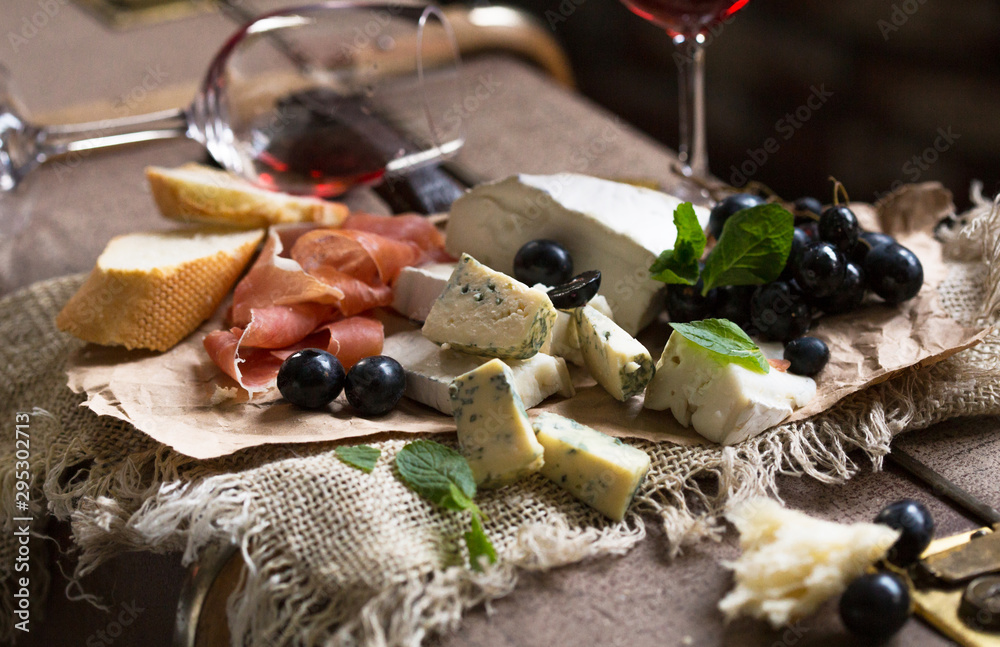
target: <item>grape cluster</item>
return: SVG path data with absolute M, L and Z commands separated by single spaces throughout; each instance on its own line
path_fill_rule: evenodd
M 702 297 L 701 286 L 669 285 L 667 291 L 667 309 L 672 321 L 685 322 L 708 317 L 726 318 L 736 323 L 751 335 L 769 341 L 779 341 L 787 344 L 785 358 L 792 362 L 791 371 L 811 375 L 821 370 L 830 354 L 826 345 L 818 340 L 793 345 L 788 343 L 805 335 L 814 318 L 823 315 L 838 315 L 856 310 L 870 291 L 892 305 L 915 297 L 923 283 L 923 269 L 915 254 L 888 235 L 862 230 L 856 216 L 846 205 L 835 205 L 824 209 L 817 199 L 806 197 L 794 202 L 795 226 L 791 249 L 786 264 L 777 280 L 761 286 L 730 286 L 717 288 Z M 737 193 L 719 202 L 711 211 L 709 232 L 718 237 L 726 220 L 740 210 L 764 202 L 759 197 Z

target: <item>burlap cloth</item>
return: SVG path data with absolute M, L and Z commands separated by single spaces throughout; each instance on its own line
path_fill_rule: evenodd
M 719 516 L 728 503 L 773 490 L 777 473 L 805 475 L 830 483 L 850 479 L 861 456 L 879 465 L 895 434 L 921 429 L 950 417 L 1000 413 L 1000 337 L 991 334 L 984 343 L 936 365 L 909 373 L 851 397 L 817 418 L 780 427 L 735 447 L 636 443 L 652 456 L 652 469 L 625 521 L 614 525 L 538 475 L 481 497 L 480 505 L 489 518 L 485 527 L 501 555 L 499 565 L 480 575 L 466 569 L 461 536 L 469 521 L 463 514 L 442 511 L 409 491 L 391 472 L 393 455 L 411 439 L 386 435 L 370 440 L 384 453 L 372 475 L 340 463 L 329 444 L 257 447 L 218 460 L 200 461 L 175 453 L 115 419 L 93 415 L 65 385 L 64 358 L 80 343 L 54 330 L 53 317 L 83 279 L 74 276 L 36 284 L 0 301 L 0 363 L 4 453 L 0 463 L 0 480 L 9 493 L 14 477 L 12 422 L 17 411 L 30 411 L 34 530 L 40 533 L 46 513 L 71 523 L 79 558 L 76 575 L 81 577 L 121 550 L 182 551 L 188 564 L 208 542 L 232 539 L 240 544 L 249 572 L 228 608 L 233 644 L 274 645 L 311 644 L 418 645 L 428 633 L 455 627 L 466 608 L 504 595 L 515 586 L 519 569 L 545 569 L 599 555 L 620 554 L 643 539 L 645 521 L 662 523 L 672 550 L 720 534 Z M 951 274 L 939 289 L 944 306 L 959 321 L 968 325 L 995 322 L 1000 286 L 1000 267 L 991 261 L 1000 255 L 1000 209 L 980 201 L 966 226 L 945 236 Z M 12 637 L 13 502 L 5 495 L 0 561 L 4 577 L 0 637 Z M 41 600 L 45 587 L 44 554 L 36 549 L 32 571 L 33 600 Z

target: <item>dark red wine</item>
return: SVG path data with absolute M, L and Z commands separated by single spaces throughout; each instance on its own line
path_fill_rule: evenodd
M 254 161 L 260 183 L 270 188 L 296 193 L 328 197 L 339 195 L 353 186 L 376 183 L 385 175 L 387 163 L 393 158 L 386 150 L 400 150 L 377 136 L 385 133 L 386 127 L 356 102 L 314 90 L 291 95 L 279 102 L 276 113 L 268 118 L 264 127 L 255 129 L 254 138 L 267 142 Z
M 704 32 L 713 24 L 721 21 L 733 14 L 747 4 L 747 0 L 622 0 L 631 11 L 643 18 L 665 28 L 673 36 L 678 34 L 690 37 Z

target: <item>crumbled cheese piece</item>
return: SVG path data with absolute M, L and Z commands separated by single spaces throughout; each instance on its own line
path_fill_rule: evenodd
M 883 556 L 899 537 L 900 532 L 882 524 L 866 523 L 842 524 L 813 518 L 801 512 L 786 509 L 778 502 L 768 499 L 755 499 L 735 507 L 726 515 L 739 531 L 742 554 L 736 561 L 723 564 L 734 571 L 735 587 L 718 604 L 728 621 L 742 615 L 768 620 L 777 629 L 812 613 L 826 600 L 842 593 L 850 582 Z

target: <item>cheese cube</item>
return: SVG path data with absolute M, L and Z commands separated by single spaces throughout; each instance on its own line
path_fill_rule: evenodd
M 408 266 L 402 269 L 393 284 L 393 297 L 392 308 L 412 320 L 424 321 L 434 303 L 442 293 L 456 265 L 455 263 L 436 263 L 418 267 Z
M 726 445 L 735 444 L 778 424 L 790 415 L 794 409 L 804 405 L 816 394 L 816 384 L 811 378 L 785 373 L 772 368 L 767 374 L 761 374 L 729 361 L 723 356 L 688 340 L 675 331 L 671 335 L 656 366 L 656 374 L 646 390 L 644 406 L 656 410 L 670 409 L 679 423 L 694 430 L 708 439 Z
M 542 291 L 533 289 L 506 275 L 495 271 L 464 253 L 444 290 L 432 307 L 424 323 L 423 334 L 430 340 L 468 353 L 507 359 L 526 359 L 539 352 L 556 319 L 556 311 L 547 295 Z
M 558 310 L 556 320 L 551 332 L 542 347 L 540 352 L 546 353 L 564 358 L 567 361 L 580 366 L 586 366 L 580 349 L 580 345 L 575 322 L 573 310 Z M 612 312 L 604 296 L 596 295 L 588 304 L 609 318 L 613 318 Z M 547 290 L 545 286 L 540 287 Z
M 644 346 L 606 316 L 590 306 L 585 306 L 575 311 L 575 321 L 581 350 L 587 368 L 596 381 L 616 399 L 623 401 L 643 391 L 655 372 L 651 356 Z
M 385 340 L 382 353 L 395 359 L 403 366 L 406 378 L 405 395 L 411 399 L 436 409 L 447 415 L 453 414 L 448 387 L 455 378 L 488 362 L 489 358 L 472 355 L 440 347 L 425 338 L 418 329 L 389 335 Z M 541 353 L 525 360 L 506 360 L 512 373 L 515 387 L 526 409 L 533 407 L 555 393 L 569 398 L 576 395 L 565 359 Z
M 525 243 L 535 239 L 554 239 L 568 250 L 578 271 L 597 269 L 602 272 L 601 294 L 606 297 L 620 326 L 632 335 L 651 322 L 662 307 L 664 285 L 649 278 L 649 268 L 662 251 L 673 248 L 676 236 L 672 215 L 682 200 L 656 191 L 578 174 L 563 173 L 555 175 L 520 175 L 476 187 L 453 203 L 447 227 L 446 248 L 451 254 L 469 253 L 484 263 L 503 272 L 512 273 L 514 256 Z M 694 208 L 702 227 L 707 225 L 709 211 L 701 207 Z
M 542 474 L 609 518 L 618 521 L 622 519 L 650 467 L 650 458 L 645 452 L 570 419 L 548 412 L 543 412 L 535 418 L 533 425 L 539 442 L 544 448 L 544 464 L 541 469 Z
M 511 483 L 539 469 L 543 463 L 543 448 L 536 438 L 522 402 L 514 386 L 514 378 L 510 368 L 499 359 L 494 359 L 455 379 L 450 385 L 450 395 L 461 454 L 467 459 L 478 486 L 495 487 Z

